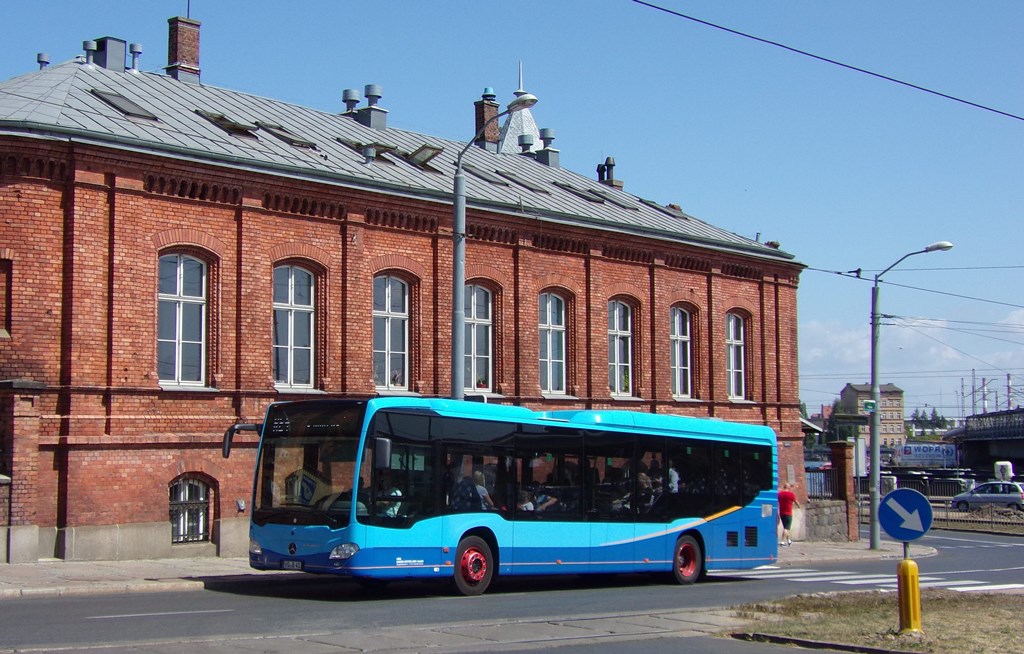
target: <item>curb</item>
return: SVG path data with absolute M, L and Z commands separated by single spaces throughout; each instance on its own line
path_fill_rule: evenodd
M 816 649 L 848 652 L 856 654 L 921 654 L 916 652 L 847 644 L 780 636 L 755 632 L 728 634 L 732 638 L 742 641 L 796 646 L 811 649 Z

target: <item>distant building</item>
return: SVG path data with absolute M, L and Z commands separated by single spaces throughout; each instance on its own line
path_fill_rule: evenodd
M 880 418 L 879 440 L 881 447 L 891 448 L 901 446 L 906 440 L 904 412 L 904 391 L 893 384 L 883 384 L 879 386 L 880 400 L 877 410 Z M 871 399 L 871 384 L 847 384 L 840 393 L 839 410 L 842 414 L 869 415 L 864 409 L 864 401 Z M 859 436 L 866 438 L 870 437 L 870 423 L 857 426 Z

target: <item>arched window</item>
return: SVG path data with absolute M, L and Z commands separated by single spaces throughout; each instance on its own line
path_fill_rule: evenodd
M 551 293 L 542 293 L 539 298 L 539 320 L 540 384 L 542 393 L 564 394 L 566 389 L 566 304 L 561 296 Z
M 202 542 L 210 540 L 209 518 L 210 500 L 209 486 L 196 476 L 185 475 L 176 479 L 169 487 L 169 509 L 172 532 L 172 543 Z
M 159 257 L 157 356 L 158 354 L 158 379 L 164 383 L 186 385 L 201 385 L 205 384 L 207 284 L 206 264 L 198 259 L 182 254 L 170 254 Z
M 464 358 L 465 364 L 465 388 L 480 391 L 490 391 L 492 387 L 492 345 L 493 323 L 492 319 L 493 309 L 491 292 L 482 286 L 469 284 L 465 288 L 465 324 L 464 328 L 465 340 Z
M 408 390 L 409 354 L 409 337 L 408 333 L 409 317 L 409 286 L 399 278 L 389 275 L 382 275 L 374 278 L 373 287 L 373 366 L 375 387 L 381 390 Z
M 691 339 L 692 329 L 692 320 L 690 312 L 678 307 L 672 307 L 671 312 L 670 349 L 670 358 L 672 395 L 676 397 L 690 397 L 692 392 L 692 343 Z
M 633 320 L 631 307 L 623 302 L 619 301 L 609 301 L 608 306 L 608 354 L 609 388 L 611 394 L 630 396 L 633 390 L 632 349 L 633 345 L 632 324 Z
M 726 354 L 727 394 L 730 399 L 745 399 L 746 395 L 745 372 L 745 321 L 743 317 L 734 313 L 728 313 L 726 317 Z
M 273 350 L 272 365 L 275 384 L 279 387 L 294 388 L 309 388 L 313 387 L 314 333 L 315 318 L 314 307 L 314 276 L 304 269 L 288 265 L 276 267 L 273 272 Z

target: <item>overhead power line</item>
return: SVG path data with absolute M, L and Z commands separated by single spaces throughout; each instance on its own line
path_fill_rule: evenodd
M 637 4 L 706 26 L 738 36 L 776 47 L 797 54 L 897 84 L 956 102 L 1014 119 L 1024 121 L 1024 117 L 921 86 L 889 76 L 818 55 L 773 41 L 690 16 L 643 0 L 632 0 Z

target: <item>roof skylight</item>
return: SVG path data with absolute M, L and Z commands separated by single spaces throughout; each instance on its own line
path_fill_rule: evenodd
M 158 120 L 157 116 L 137 103 L 115 92 L 106 91 L 97 89 L 91 89 L 92 93 L 124 114 L 128 116 L 153 120 Z
M 478 168 L 470 164 L 464 164 L 463 169 L 468 172 L 481 179 L 496 185 L 509 186 L 509 182 L 483 169 Z
M 212 112 L 201 109 L 196 109 L 195 112 L 229 133 L 238 136 L 244 136 L 258 138 L 255 133 L 259 126 L 238 122 L 220 113 Z
M 291 132 L 286 128 L 282 126 L 257 120 L 256 124 L 260 129 L 268 132 L 279 139 L 293 146 L 303 148 L 316 149 L 315 142 L 299 137 Z
M 538 193 L 550 194 L 549 190 L 541 186 L 510 171 L 494 170 L 497 174 L 513 182 L 518 185 Z

